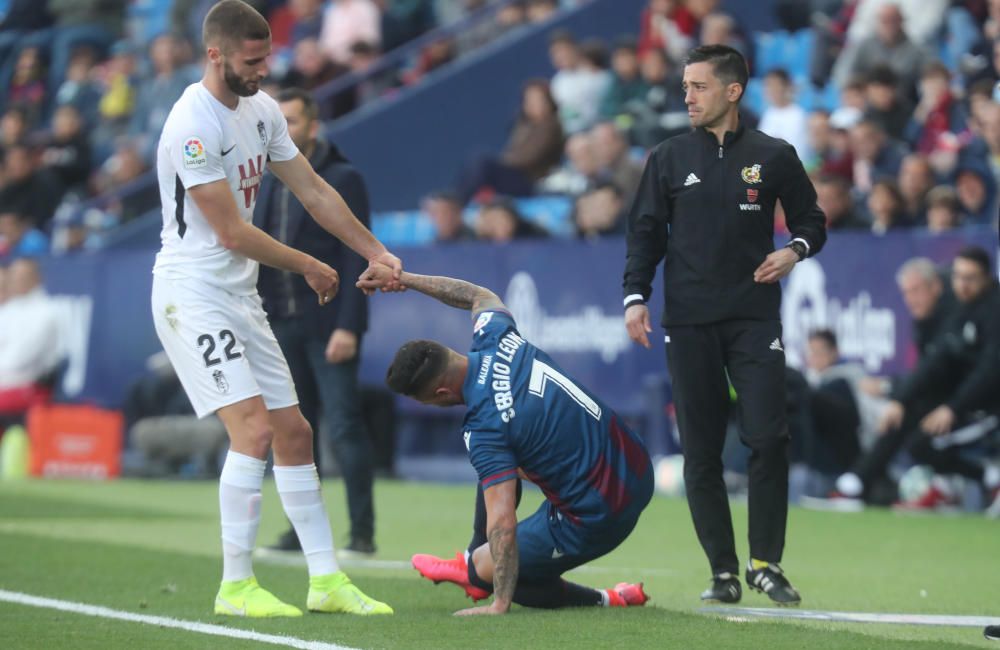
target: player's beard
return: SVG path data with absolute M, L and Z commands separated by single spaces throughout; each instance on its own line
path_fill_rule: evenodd
M 237 75 L 226 61 L 224 64 L 224 79 L 227 86 L 235 95 L 242 97 L 248 97 L 254 95 L 259 89 L 259 80 L 252 86 Z

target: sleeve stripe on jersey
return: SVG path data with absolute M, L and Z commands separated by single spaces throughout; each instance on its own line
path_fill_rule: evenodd
M 187 226 L 184 217 L 184 207 L 185 189 L 179 175 L 175 175 L 175 214 L 178 224 L 178 237 L 183 238 L 186 232 Z
M 518 469 L 514 468 L 489 476 L 481 481 L 484 489 L 493 485 L 499 483 L 516 478 L 517 470 Z

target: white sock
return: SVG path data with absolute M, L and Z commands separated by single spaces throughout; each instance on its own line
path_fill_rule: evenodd
M 836 485 L 836 489 L 842 494 L 847 497 L 855 498 L 859 498 L 863 491 L 864 487 L 863 483 L 858 475 L 849 471 L 837 478 Z
M 983 482 L 988 489 L 993 489 L 1000 486 L 1000 467 L 993 464 L 986 464 L 984 468 Z
M 274 466 L 275 483 L 285 511 L 295 530 L 306 558 L 310 577 L 324 575 L 340 571 L 335 555 L 333 539 L 328 517 L 322 499 L 318 474 L 314 464 L 296 466 Z
M 607 590 L 603 589 L 598 589 L 601 597 L 601 606 L 606 607 L 610 607 L 610 596 Z
M 223 581 L 239 581 L 253 576 L 251 555 L 255 544 L 260 520 L 261 488 L 266 466 L 264 461 L 229 450 L 221 473 L 219 494 L 223 550 Z

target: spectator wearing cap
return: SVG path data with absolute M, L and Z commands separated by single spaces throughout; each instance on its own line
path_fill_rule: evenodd
M 905 155 L 901 164 L 897 181 L 904 205 L 904 210 L 910 222 L 916 224 L 924 222 L 927 208 L 926 202 L 927 194 L 933 186 L 935 180 L 933 172 L 927 158 L 919 153 Z
M 912 105 L 908 99 L 900 93 L 898 75 L 888 66 L 883 65 L 873 68 L 866 78 L 865 89 L 865 96 L 867 105 L 866 116 L 880 123 L 890 137 L 897 140 L 902 138 L 913 112 Z
M 929 232 L 937 234 L 953 230 L 961 224 L 961 206 L 956 192 L 951 186 L 941 185 L 931 189 L 928 193 L 927 198 L 926 227 Z
M 630 103 L 635 102 L 642 102 L 649 90 L 649 86 L 640 74 L 640 68 L 636 44 L 634 40 L 627 38 L 618 41 L 612 51 L 611 62 L 611 82 L 601 104 L 600 114 L 603 118 L 614 119 L 625 114 Z
M 907 142 L 919 153 L 930 154 L 940 146 L 941 137 L 947 133 L 956 134 L 965 130 L 967 118 L 964 108 L 951 92 L 951 74 L 942 62 L 936 61 L 928 64 L 924 69 L 919 84 L 919 103 L 913 111 L 904 135 Z
M 423 212 L 430 218 L 435 228 L 435 243 L 445 243 L 475 240 L 476 232 L 463 221 L 463 205 L 456 193 L 449 191 L 439 191 L 432 193 L 425 197 L 422 203 Z
M 479 239 L 496 243 L 505 243 L 518 239 L 536 239 L 548 237 L 548 232 L 536 224 L 525 219 L 517 209 L 513 202 L 505 198 L 498 198 L 483 204 L 477 216 L 475 226 L 476 234 Z
M 790 76 L 784 69 L 776 68 L 768 72 L 764 78 L 764 90 L 768 104 L 761 116 L 759 130 L 770 136 L 783 139 L 794 147 L 799 157 L 804 160 L 810 157 L 808 139 L 807 116 L 805 110 L 794 101 L 794 88 Z
M 36 257 L 47 254 L 49 247 L 48 237 L 34 226 L 31 219 L 15 212 L 6 212 L 0 212 L 0 264 L 4 264 L 21 257 Z

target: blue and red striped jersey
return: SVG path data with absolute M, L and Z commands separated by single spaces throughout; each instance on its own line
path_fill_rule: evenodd
M 594 523 L 627 510 L 643 476 L 653 470 L 643 442 L 627 428 L 614 411 L 566 374 L 550 356 L 521 338 L 511 314 L 498 310 L 480 312 L 475 322 L 469 358 L 469 369 L 462 390 L 468 408 L 463 427 L 469 455 L 484 489 L 516 477 L 518 468 L 545 493 L 548 500 L 573 522 Z

